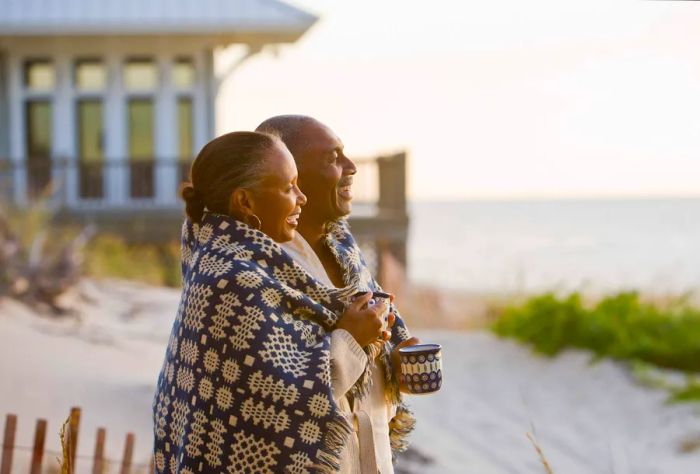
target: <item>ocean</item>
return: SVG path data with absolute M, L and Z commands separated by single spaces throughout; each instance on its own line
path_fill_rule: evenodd
M 595 292 L 607 292 L 625 289 L 636 289 L 658 293 L 679 293 L 700 288 L 700 199 L 621 199 L 617 200 L 506 201 L 479 201 L 438 203 L 430 202 L 413 202 L 410 206 L 410 229 L 408 251 L 408 274 L 411 281 L 422 284 L 480 292 L 530 292 L 550 290 L 581 290 Z

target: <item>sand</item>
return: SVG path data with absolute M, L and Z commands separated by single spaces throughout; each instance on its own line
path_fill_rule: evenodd
M 533 432 L 555 473 L 680 474 L 700 472 L 700 451 L 680 453 L 682 442 L 700 437 L 700 414 L 697 406 L 664 404 L 666 393 L 638 385 L 621 364 L 605 361 L 591 366 L 589 354 L 571 351 L 553 359 L 540 358 L 518 344 L 498 339 L 485 331 L 459 332 L 420 330 L 416 333 L 425 341 L 443 343 L 445 382 L 440 394 L 408 397 L 418 419 L 411 450 L 400 462 L 396 470 L 405 473 L 540 473 L 545 472 L 526 433 Z M 86 281 L 81 285 L 78 303 L 81 319 L 44 317 L 16 302 L 0 298 L 0 409 L 19 415 L 17 445 L 31 446 L 35 418 L 42 417 L 49 421 L 48 449 L 58 450 L 58 428 L 72 406 L 79 405 L 83 410 L 79 455 L 91 456 L 97 426 L 107 427 L 107 457 L 120 459 L 126 432 L 136 433 L 135 462 L 146 463 L 151 447 L 151 399 L 179 296 L 179 291 L 120 281 Z M 78 472 L 89 472 L 89 459 L 80 462 Z M 17 464 L 26 463 L 26 453 L 17 451 Z M 48 456 L 44 465 L 56 466 L 55 456 Z

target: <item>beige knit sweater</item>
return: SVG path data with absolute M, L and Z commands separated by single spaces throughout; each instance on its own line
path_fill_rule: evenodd
M 341 459 L 341 474 L 374 474 L 368 466 L 376 463 L 376 467 L 381 474 L 393 474 L 392 457 L 389 434 L 389 423 L 396 413 L 396 407 L 388 402 L 385 395 L 384 368 L 380 360 L 376 360 L 372 374 L 372 386 L 368 395 L 351 405 L 346 394 L 363 373 L 368 356 L 349 332 L 338 328 L 331 335 L 331 361 L 332 391 L 339 408 L 349 414 L 355 422 L 355 430 L 349 439 Z M 326 285 L 333 286 L 321 262 L 311 247 L 297 231 L 295 239 L 281 246 L 304 268 L 315 278 Z M 374 462 L 369 464 L 368 459 L 371 454 L 373 444 Z M 367 433 L 367 420 L 371 426 L 371 438 Z

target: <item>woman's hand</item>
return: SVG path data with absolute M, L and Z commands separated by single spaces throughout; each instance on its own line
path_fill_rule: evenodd
M 382 330 L 383 321 L 381 315 L 386 311 L 386 305 L 383 301 L 376 304 L 371 307 L 367 307 L 368 302 L 372 297 L 372 292 L 366 292 L 353 300 L 340 318 L 336 326 L 337 329 L 343 329 L 349 332 L 363 349 L 372 342 L 376 341 L 378 337 L 383 337 Z

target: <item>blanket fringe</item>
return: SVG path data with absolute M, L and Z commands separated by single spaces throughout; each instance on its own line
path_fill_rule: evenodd
M 380 357 L 384 364 L 385 369 L 385 395 L 389 403 L 397 406 L 397 414 L 389 423 L 390 441 L 393 456 L 406 450 L 408 446 L 407 437 L 414 428 L 415 424 L 415 418 L 407 406 L 403 403 L 398 381 L 392 369 L 391 353 L 394 346 L 388 341 L 384 343 L 371 344 L 368 348 L 369 363 L 361 377 L 350 390 L 354 397 L 362 398 L 368 394 L 371 387 L 371 374 L 370 370 L 374 369 L 376 357 Z M 334 234 L 350 234 L 349 225 L 346 220 L 342 219 L 330 224 L 326 230 L 326 244 L 342 267 L 346 284 L 359 289 L 365 290 L 369 289 L 363 280 L 361 272 L 354 271 L 339 252 L 334 243 Z M 377 289 L 381 290 L 381 286 L 377 285 Z
M 348 419 L 344 415 L 339 412 L 327 425 L 327 429 L 323 441 L 323 447 L 319 450 L 318 455 L 319 463 L 308 466 L 313 473 L 324 474 L 330 474 L 338 472 L 340 468 L 341 455 L 349 437 L 353 431 L 352 425 Z
M 392 452 L 393 457 L 395 458 L 397 454 L 405 451 L 408 446 L 408 436 L 415 427 L 416 420 L 413 414 L 405 404 L 400 403 L 397 408 L 397 412 L 390 422 L 389 427 L 390 433 L 389 433 Z
M 386 398 L 391 404 L 398 405 L 402 404 L 402 398 L 399 386 L 399 382 L 393 370 L 393 366 L 391 358 L 391 353 L 393 349 L 393 345 L 388 341 L 383 344 L 381 355 L 384 365 L 387 369 L 384 374 L 385 376 L 385 386 Z

